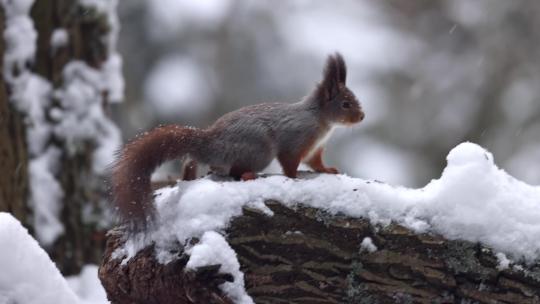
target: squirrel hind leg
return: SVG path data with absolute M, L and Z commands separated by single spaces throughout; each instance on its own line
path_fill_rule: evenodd
M 244 172 L 241 176 L 240 179 L 243 181 L 253 180 L 257 178 L 257 174 L 255 172 L 249 171 L 248 172 Z
M 278 160 L 282 167 L 284 173 L 287 177 L 292 178 L 296 178 L 297 176 L 297 171 L 301 160 L 301 156 L 297 156 L 285 153 L 281 153 L 283 154 L 278 155 Z
M 197 178 L 197 174 L 198 164 L 196 160 L 190 160 L 184 165 L 183 172 L 182 180 L 187 181 L 195 180 Z
M 240 180 L 244 181 L 256 179 L 257 175 L 255 171 L 248 169 L 242 168 L 237 166 L 233 166 L 230 170 L 229 175 L 235 179 L 236 180 Z

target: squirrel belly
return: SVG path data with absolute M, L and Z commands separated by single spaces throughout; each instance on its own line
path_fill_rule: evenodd
M 338 173 L 335 168 L 326 167 L 322 160 L 323 146 L 334 125 L 351 125 L 359 122 L 365 117 L 360 104 L 352 92 L 346 86 L 346 67 L 342 55 L 336 54 L 328 57 L 323 74 L 323 79 L 309 95 L 299 102 L 290 104 L 282 103 L 262 104 L 245 107 L 224 115 L 207 129 L 200 129 L 175 125 L 162 126 L 145 133 L 126 145 L 119 155 L 113 167 L 112 178 L 112 189 L 115 203 L 121 219 L 132 227 L 144 229 L 151 222 L 155 214 L 150 178 L 154 170 L 163 163 L 173 159 L 189 157 L 192 171 L 198 162 L 206 164 L 221 174 L 227 174 L 236 178 L 254 178 L 256 173 L 264 169 L 276 157 L 287 177 L 296 178 L 299 163 L 304 162 L 317 172 Z M 194 178 L 193 172 L 184 175 L 190 179 Z

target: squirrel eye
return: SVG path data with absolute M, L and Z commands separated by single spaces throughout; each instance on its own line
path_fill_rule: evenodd
M 351 108 L 352 104 L 351 102 L 346 101 L 342 103 L 342 107 L 347 109 L 350 108 Z

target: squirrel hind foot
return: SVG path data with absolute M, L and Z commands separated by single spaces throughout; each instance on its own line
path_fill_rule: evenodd
M 241 174 L 240 179 L 240 180 L 244 181 L 253 180 L 257 178 L 257 174 L 253 172 L 249 171 Z
M 323 168 L 319 168 L 315 170 L 316 172 L 320 173 L 335 174 L 339 174 L 339 172 L 336 168 L 332 167 L 325 167 Z

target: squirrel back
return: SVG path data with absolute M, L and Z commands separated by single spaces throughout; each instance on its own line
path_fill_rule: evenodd
M 165 161 L 188 156 L 195 161 L 207 164 L 218 174 L 229 175 L 239 179 L 252 179 L 276 157 L 287 177 L 295 178 L 299 164 L 303 162 L 317 172 L 328 173 L 337 173 L 337 169 L 326 167 L 322 161 L 323 145 L 329 131 L 336 125 L 350 125 L 360 122 L 365 116 L 354 94 L 346 86 L 346 68 L 344 60 L 339 53 L 328 57 L 321 81 L 312 93 L 299 102 L 291 104 L 281 103 L 252 105 L 229 113 L 223 116 L 207 129 L 199 129 L 174 125 L 162 126 L 145 133 L 126 145 L 114 165 L 112 176 L 112 188 L 117 208 L 122 219 L 128 223 L 133 223 L 135 227 L 145 227 L 152 219 L 155 214 L 150 179 L 152 172 Z

